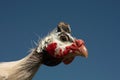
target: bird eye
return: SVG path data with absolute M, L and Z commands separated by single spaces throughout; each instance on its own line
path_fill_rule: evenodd
M 64 41 L 68 41 L 69 40 L 68 36 L 62 35 L 61 37 L 60 35 L 60 40 L 64 42 Z

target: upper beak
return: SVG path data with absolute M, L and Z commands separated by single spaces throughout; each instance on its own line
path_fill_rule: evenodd
M 83 45 L 77 50 L 79 51 L 75 53 L 79 56 L 82 56 L 87 58 L 88 57 L 88 53 L 87 48 Z
M 75 52 L 77 56 L 82 56 L 87 58 L 88 57 L 88 53 L 87 49 L 84 44 L 84 41 L 82 40 L 76 40 L 76 44 L 78 47 L 76 51 Z

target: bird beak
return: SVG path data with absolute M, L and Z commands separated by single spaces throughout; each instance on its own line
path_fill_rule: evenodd
M 88 53 L 87 48 L 86 48 L 83 40 L 79 39 L 77 41 L 76 39 L 74 45 L 76 46 L 75 55 L 78 56 L 82 56 L 87 58 L 88 57 Z
M 85 57 L 86 59 L 88 56 L 88 52 L 86 47 L 84 46 L 86 45 L 83 45 L 79 48 L 78 49 L 75 53 L 76 53 L 76 55 Z

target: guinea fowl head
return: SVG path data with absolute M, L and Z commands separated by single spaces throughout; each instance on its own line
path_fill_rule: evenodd
M 43 64 L 47 65 L 48 66 L 55 66 L 61 63 L 62 61 L 64 64 L 68 64 L 71 63 L 76 56 L 80 56 L 87 57 L 88 55 L 87 48 L 86 50 L 85 44 L 83 40 L 74 38 L 71 34 L 71 32 L 70 25 L 66 23 L 62 22 L 60 22 L 57 26 L 57 28 L 50 33 L 47 37 L 46 36 L 43 43 L 42 41 L 42 45 L 44 45 L 43 48 Z

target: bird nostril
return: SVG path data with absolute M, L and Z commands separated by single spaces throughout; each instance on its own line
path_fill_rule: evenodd
M 79 39 L 78 41 L 76 38 L 75 43 L 78 47 L 79 47 L 83 45 L 84 45 L 84 41 Z

